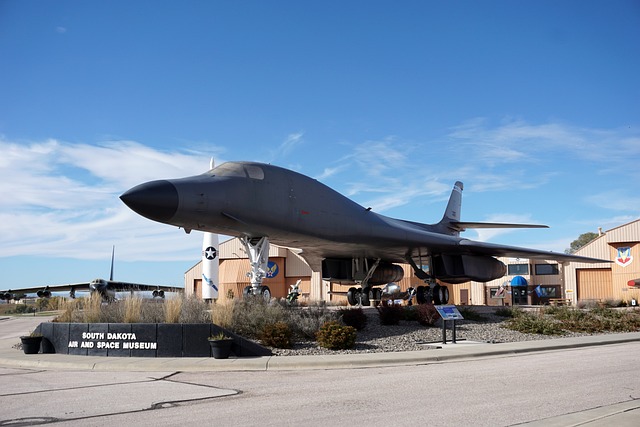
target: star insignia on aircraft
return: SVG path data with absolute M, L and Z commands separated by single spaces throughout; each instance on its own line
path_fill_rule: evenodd
M 204 255 L 207 260 L 211 260 L 215 259 L 217 255 L 217 251 L 214 247 L 210 246 L 211 247 L 207 247 L 204 251 Z

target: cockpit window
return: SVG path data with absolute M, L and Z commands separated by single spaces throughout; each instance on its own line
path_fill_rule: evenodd
M 240 163 L 228 162 L 220 165 L 209 171 L 208 174 L 212 176 L 240 177 L 249 178 L 260 180 L 264 179 L 264 172 L 262 168 L 256 165 L 248 165 Z
M 259 166 L 251 165 L 245 165 L 245 169 L 247 173 L 247 175 L 251 178 L 260 180 L 264 179 L 264 174 L 263 170 Z
M 236 177 L 247 177 L 241 164 L 235 163 L 225 163 L 215 168 L 210 171 L 211 175 L 223 176 Z

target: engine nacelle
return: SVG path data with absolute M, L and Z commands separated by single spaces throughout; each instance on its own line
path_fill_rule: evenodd
M 51 297 L 52 294 L 51 293 L 49 290 L 46 289 L 44 290 L 37 291 L 37 296 L 41 298 L 47 298 Z
M 356 275 L 363 277 L 367 273 L 362 271 L 358 272 L 354 270 L 354 263 L 352 259 L 348 258 L 328 258 L 322 261 L 322 279 L 329 281 L 342 284 L 354 284 L 358 282 Z M 395 264 L 381 261 L 368 281 L 368 285 L 380 285 L 400 281 L 404 276 L 404 272 L 403 268 Z M 373 266 L 375 262 L 374 260 L 369 260 L 369 265 Z
M 487 282 L 504 276 L 507 271 L 506 265 L 491 256 L 473 255 L 454 255 L 442 254 L 433 256 L 434 275 L 441 281 L 454 284 L 468 282 L 468 281 Z

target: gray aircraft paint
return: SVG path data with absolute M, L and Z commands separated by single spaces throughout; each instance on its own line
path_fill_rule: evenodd
M 426 256 L 452 256 L 458 259 L 477 259 L 483 261 L 474 267 L 483 267 L 490 257 L 498 256 L 554 260 L 562 262 L 606 262 L 610 261 L 532 249 L 473 241 L 460 237 L 459 233 L 467 228 L 510 227 L 545 227 L 531 225 L 460 222 L 462 183 L 456 182 L 442 221 L 431 225 L 391 218 L 374 212 L 358 204 L 316 180 L 296 172 L 272 165 L 250 162 L 228 162 L 203 174 L 180 179 L 153 181 L 141 184 L 125 192 L 120 198 L 133 210 L 152 220 L 180 227 L 186 231 L 197 230 L 233 236 L 255 238 L 267 236 L 273 244 L 302 250 L 301 254 L 313 269 L 318 271 L 322 260 L 328 258 L 380 259 L 385 262 L 400 263 L 412 260 L 417 264 Z

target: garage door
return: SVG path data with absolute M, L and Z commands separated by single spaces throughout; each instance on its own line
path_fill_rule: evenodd
M 611 269 L 579 269 L 576 271 L 577 277 L 577 293 L 578 300 L 604 300 L 612 298 L 612 276 Z

